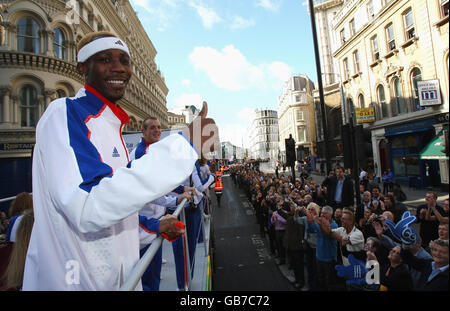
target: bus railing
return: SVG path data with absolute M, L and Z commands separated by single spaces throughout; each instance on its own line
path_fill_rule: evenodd
M 130 274 L 128 278 L 122 285 L 119 289 L 121 291 L 130 291 L 134 290 L 140 281 L 145 271 L 152 260 L 156 254 L 162 243 L 164 238 L 161 236 L 159 236 L 155 239 L 154 239 L 150 246 L 134 267 Z M 185 290 L 189 290 L 189 286 L 191 281 L 191 268 L 189 260 L 189 250 L 187 238 L 187 232 L 185 232 L 186 251 L 187 269 L 187 274 L 188 276 L 185 288 Z M 184 198 L 177 207 L 173 215 L 180 216 L 180 221 L 185 223 L 185 217 L 184 206 L 188 199 Z

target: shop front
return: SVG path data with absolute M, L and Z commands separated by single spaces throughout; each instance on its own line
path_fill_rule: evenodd
M 395 178 L 404 184 L 414 188 L 436 187 L 441 185 L 439 160 L 433 159 L 421 159 L 421 153 L 436 136 L 435 129 L 435 125 L 439 122 L 436 117 L 430 118 L 414 122 L 406 123 L 386 128 L 384 135 L 387 140 L 384 153 L 388 155 L 388 160 L 389 166 L 394 173 Z

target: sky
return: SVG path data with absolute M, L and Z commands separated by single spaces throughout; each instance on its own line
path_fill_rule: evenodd
M 268 109 L 277 110 L 277 99 L 281 95 L 284 82 L 292 75 L 305 74 L 313 81 L 317 80 L 310 18 L 305 0 L 129 0 L 157 51 L 155 61 L 162 73 L 169 91 L 167 98 L 167 109 L 178 114 L 185 105 L 193 105 L 200 109 L 204 100 L 208 103 L 208 117 L 213 118 L 218 126 L 221 142 L 228 141 L 237 146 L 249 147 L 248 126 L 254 109 Z

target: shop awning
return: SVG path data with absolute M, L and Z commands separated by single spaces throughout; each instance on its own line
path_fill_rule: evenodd
M 441 151 L 445 149 L 445 147 L 444 130 L 441 130 L 432 140 L 420 153 L 420 159 L 425 160 L 447 160 L 450 158 L 449 157 L 445 155 L 446 154 Z M 448 128 L 445 129 L 448 130 Z

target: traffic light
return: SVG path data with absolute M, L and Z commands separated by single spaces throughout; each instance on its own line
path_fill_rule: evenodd
M 349 123 L 341 126 L 341 130 L 342 146 L 344 158 L 344 167 L 347 168 L 352 168 L 353 166 L 352 143 L 352 139 L 351 135 L 352 135 Z
M 290 135 L 290 138 L 285 139 L 286 157 L 286 164 L 289 166 L 291 166 L 295 164 L 296 158 L 295 145 L 295 141 Z

